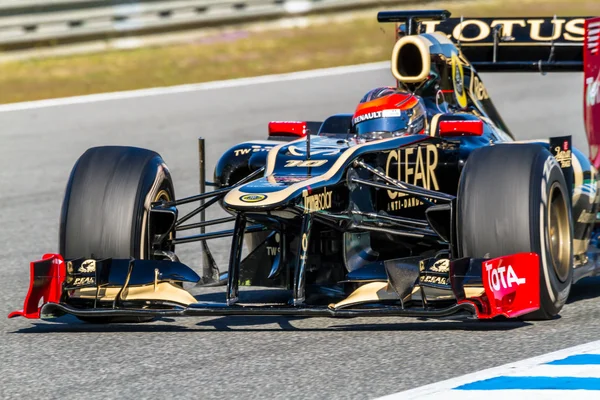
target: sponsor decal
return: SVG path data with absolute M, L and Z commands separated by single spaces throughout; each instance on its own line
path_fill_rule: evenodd
M 419 206 L 424 205 L 422 201 L 414 197 L 411 197 L 405 194 L 399 193 L 399 199 L 391 202 L 388 205 L 388 211 L 396 211 L 400 210 Z
M 561 147 L 557 146 L 556 148 L 555 146 L 555 156 L 556 160 L 559 162 L 561 168 L 568 168 L 572 166 L 571 161 L 572 163 L 571 156 L 571 150 L 561 150 Z
M 78 277 L 74 279 L 73 284 L 75 286 L 94 285 L 95 285 L 95 281 L 94 277 Z
M 308 249 L 308 236 L 305 232 L 302 237 L 302 248 L 303 252 L 306 252 Z
M 355 117 L 352 122 L 355 125 L 366 120 L 377 119 L 375 118 L 380 118 L 382 117 L 382 113 L 381 111 L 377 111 L 375 112 L 365 113 L 365 114 Z
M 319 167 L 327 163 L 328 160 L 287 160 L 286 163 L 287 164 L 283 167 L 301 167 L 306 168 L 315 167 Z
M 471 88 L 470 88 L 472 96 L 478 100 L 481 101 L 489 99 L 489 95 L 484 85 L 478 76 L 473 73 L 473 76 L 471 80 Z
M 253 145 L 249 148 L 246 148 L 234 150 L 234 154 L 236 157 L 252 153 L 261 152 L 267 152 L 271 150 L 274 146 L 267 146 Z
M 448 273 L 450 269 L 450 260 L 448 259 L 440 259 L 442 260 L 438 260 L 430 267 L 430 271 L 435 272 L 444 273 Z
M 83 261 L 77 272 L 80 273 L 95 273 L 96 271 L 96 261 L 92 259 L 88 260 Z
M 250 203 L 259 202 L 267 198 L 267 196 L 263 194 L 249 194 L 239 197 L 242 202 Z
M 372 112 L 363 114 L 356 117 L 352 121 L 354 125 L 364 121 L 369 120 L 380 118 L 396 117 L 400 117 L 403 112 L 399 109 L 387 109 L 385 110 Z
M 491 263 L 486 263 L 485 266 L 487 274 L 488 280 L 492 289 L 497 292 L 503 289 L 507 289 L 527 283 L 525 278 L 519 278 L 514 271 L 512 266 L 508 264 L 508 267 L 502 266 L 498 266 L 495 269 Z
M 467 99 L 466 92 L 464 86 L 464 71 L 462 62 L 456 54 L 452 54 L 452 73 L 454 92 L 457 103 L 461 108 L 467 108 Z
M 447 277 L 436 276 L 430 275 L 420 276 L 419 281 L 422 284 L 430 284 L 445 285 L 449 285 L 449 278 Z
M 73 262 L 70 261 L 66 263 L 67 276 L 66 277 L 66 284 L 70 286 L 75 286 L 79 287 L 86 286 L 95 285 L 96 261 L 92 259 L 88 259 L 83 261 L 79 267 L 74 267 Z M 87 273 L 88 276 L 79 276 Z M 89 276 L 90 273 L 93 276 Z
M 309 195 L 307 190 L 304 190 L 302 194 L 303 196 L 303 203 L 304 211 L 306 214 L 330 209 L 332 205 L 332 191 L 329 191 L 325 188 L 323 192 L 317 194 Z
M 400 117 L 401 115 L 401 110 L 399 109 L 388 109 L 382 111 L 382 116 L 383 118 L 392 117 Z
M 419 284 L 441 285 L 450 285 L 450 280 L 449 274 L 450 268 L 450 259 L 438 259 L 430 258 L 420 262 L 419 268 L 420 272 L 419 280 Z
M 600 76 L 596 79 L 590 77 L 586 79 L 586 105 L 589 107 L 595 106 L 596 104 L 600 104 Z
M 280 248 L 279 245 L 277 246 L 267 246 L 267 252 L 268 256 L 275 256 L 280 252 Z M 277 233 L 275 235 L 275 242 L 279 244 L 280 242 L 280 235 L 281 234 Z
M 564 18 L 548 19 L 539 18 L 525 19 L 466 19 L 455 25 L 451 31 L 443 29 L 445 23 L 441 21 L 422 21 L 426 33 L 432 33 L 441 29 L 447 33 L 448 38 L 465 43 L 485 41 L 493 42 L 493 28 L 497 26 L 502 26 L 502 36 L 506 40 L 511 40 L 517 31 L 520 35 L 528 35 L 533 41 L 546 42 L 560 40 L 575 42 L 583 42 L 585 33 L 583 18 L 568 19 Z M 464 35 L 464 31 L 469 31 L 469 36 Z
M 411 184 L 420 186 L 426 189 L 435 190 L 439 190 L 439 185 L 435 171 L 438 164 L 438 151 L 435 145 L 429 144 L 425 146 L 402 148 L 390 152 L 387 159 L 385 173 L 392 178 Z M 413 197 L 389 189 L 387 192 L 390 202 L 388 205 L 388 211 L 393 211 L 422 205 L 421 201 Z M 393 164 L 395 162 L 395 169 Z
M 550 138 L 549 144 L 551 152 L 562 169 L 568 168 L 572 167 L 571 136 L 564 136 L 560 137 L 556 137 Z M 572 184 L 569 179 L 570 173 L 565 177 L 567 180 L 567 185 Z
M 308 237 L 307 233 L 304 233 L 301 239 L 301 244 L 302 252 L 301 250 L 300 260 L 305 260 L 307 259 L 308 243 Z

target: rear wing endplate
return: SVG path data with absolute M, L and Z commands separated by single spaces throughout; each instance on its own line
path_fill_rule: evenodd
M 584 76 L 584 122 L 590 148 L 590 157 L 596 169 L 600 169 L 600 155 L 598 150 L 600 143 L 600 17 L 586 20 L 585 30 L 586 32 L 583 50 Z

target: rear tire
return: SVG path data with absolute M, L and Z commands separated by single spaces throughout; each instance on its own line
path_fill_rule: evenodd
M 169 171 L 159 154 L 149 150 L 131 147 L 108 146 L 88 149 L 79 159 L 72 170 L 68 183 L 62 207 L 59 238 L 59 250 L 65 259 L 86 258 L 125 258 L 148 259 L 153 257 L 149 250 L 147 221 L 150 204 L 161 199 L 167 201 L 175 199 L 173 183 Z M 95 323 L 124 322 L 124 319 L 87 317 L 79 319 Z M 126 322 L 142 322 L 140 318 L 131 318 Z
M 572 244 L 573 230 L 569 194 L 562 171 L 552 154 L 540 145 L 530 144 L 509 144 L 486 147 L 476 150 L 469 156 L 461 177 L 458 190 L 457 227 L 460 256 L 479 258 L 492 258 L 522 252 L 534 252 L 540 255 L 540 310 L 527 315 L 525 319 L 551 319 L 557 315 L 567 300 L 571 288 L 573 268 L 573 249 Z

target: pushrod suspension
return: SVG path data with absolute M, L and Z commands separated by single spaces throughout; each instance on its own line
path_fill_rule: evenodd
M 181 231 L 186 230 L 199 228 L 209 226 L 235 221 L 235 217 L 223 217 L 225 218 L 221 218 L 213 220 L 205 221 L 197 223 L 190 224 L 184 225 L 177 227 L 176 228 L 177 231 Z
M 201 234 L 193 235 L 188 236 L 174 239 L 170 242 L 173 244 L 180 244 L 213 239 L 227 237 L 234 235 L 234 229 L 229 229 L 220 231 Z M 265 230 L 265 227 L 262 225 L 254 225 L 247 227 L 244 233 L 252 233 L 259 232 Z
M 166 207 L 176 206 L 190 203 L 206 199 L 217 196 L 223 195 L 227 193 L 233 189 L 251 180 L 264 171 L 264 166 L 253 172 L 235 184 L 231 186 L 206 193 L 204 193 L 169 202 L 161 204 Z

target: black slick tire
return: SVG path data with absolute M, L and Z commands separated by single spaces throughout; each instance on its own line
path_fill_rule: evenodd
M 72 170 L 66 189 L 61 212 L 59 239 L 59 250 L 65 259 L 86 258 L 126 258 L 147 259 L 152 257 L 149 253 L 147 220 L 149 207 L 152 202 L 160 200 L 173 200 L 175 196 L 173 184 L 169 171 L 160 155 L 152 151 L 135 147 L 108 146 L 89 149 L 79 158 Z M 114 318 L 85 318 L 84 321 L 100 323 L 117 322 Z
M 159 199 L 174 200 L 174 188 L 170 174 L 162 158 L 154 151 L 131 147 L 108 146 L 88 149 L 79 159 L 72 170 L 66 190 L 61 213 L 59 240 L 60 253 L 67 259 L 83 257 L 106 258 L 133 258 L 144 259 L 149 258 L 146 231 L 146 220 L 150 203 Z
M 457 227 L 459 255 L 476 258 L 490 258 L 522 252 L 536 252 L 540 257 L 540 310 L 527 315 L 523 319 L 551 319 L 557 315 L 565 303 L 571 288 L 573 268 L 573 251 L 572 242 L 573 232 L 570 199 L 563 174 L 557 162 L 548 150 L 538 144 L 505 144 L 476 149 L 468 158 L 459 183 L 457 203 Z

